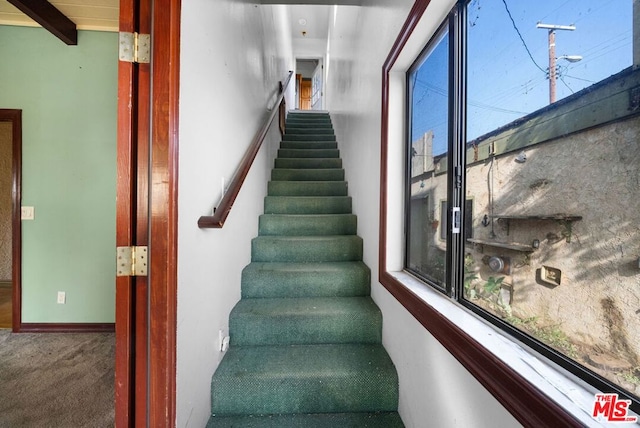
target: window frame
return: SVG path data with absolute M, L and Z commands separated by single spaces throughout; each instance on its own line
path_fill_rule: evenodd
M 451 11 L 444 22 L 442 22 L 429 41 L 422 50 L 406 73 L 407 82 L 411 81 L 414 73 L 430 54 L 432 45 L 448 38 L 448 61 L 450 65 L 453 56 L 452 45 L 454 24 Z M 408 238 L 410 231 L 409 222 L 405 222 L 404 232 L 406 236 L 404 254 L 404 265 L 406 269 L 439 291 L 447 295 L 452 295 L 453 290 L 451 281 L 446 281 L 441 285 L 409 266 L 409 256 L 410 242 Z M 412 117 L 412 107 L 413 101 L 411 84 L 407 84 L 405 99 L 407 115 L 407 120 Z M 412 155 L 411 150 L 407 150 L 405 168 L 405 183 L 411 183 L 411 175 Z M 405 212 L 409 213 L 411 208 L 411 185 L 405 185 Z M 447 108 L 447 127 L 451 128 L 453 102 L 449 97 Z M 451 201 L 451 190 L 449 185 L 452 169 L 448 166 L 447 173 L 447 198 L 445 202 Z M 437 239 L 445 243 L 445 247 L 450 249 L 451 239 L 449 232 L 445 230 L 445 238 L 441 240 L 439 235 Z M 445 280 L 452 265 L 449 257 L 445 257 Z M 449 132 L 447 138 L 447 153 L 451 152 L 453 140 Z M 406 139 L 410 147 L 412 138 L 410 126 L 406 128 Z M 453 85 L 450 73 L 447 82 L 449 95 Z M 435 211 L 437 204 L 441 205 L 441 200 L 434 200 L 429 202 Z M 447 156 L 450 164 L 452 156 Z M 433 177 L 437 175 L 434 170 Z
M 411 38 L 426 10 L 434 0 L 417 0 L 409 14 L 383 66 L 382 91 L 382 115 L 380 232 L 379 278 L 382 285 L 438 340 L 524 425 L 535 426 L 548 425 L 583 426 L 584 414 L 568 409 L 543 392 L 528 379 L 510 365 L 504 362 L 475 338 L 436 308 L 413 286 L 407 286 L 409 282 L 401 272 L 389 268 L 388 230 L 387 223 L 394 213 L 389 210 L 390 183 L 398 184 L 387 176 L 390 153 L 396 144 L 392 140 L 397 139 L 395 117 L 391 119 L 390 103 L 396 98 L 391 96 L 392 87 L 397 86 L 397 71 L 394 67 Z M 463 42 L 465 35 L 465 13 L 468 0 L 453 2 L 453 10 L 443 16 L 443 20 L 450 19 L 452 13 L 457 11 L 458 27 L 455 34 L 450 33 L 455 39 L 450 45 L 450 66 L 454 68 L 454 78 L 450 80 L 450 98 L 457 100 L 457 105 L 449 106 L 453 118 L 462 118 L 452 126 L 450 147 L 457 140 L 462 147 L 453 152 L 458 156 L 450 156 L 449 174 L 456 176 L 449 181 L 454 182 L 466 165 L 465 135 L 466 103 L 462 102 L 466 95 Z M 478 313 L 477 306 L 460 298 L 463 285 L 464 232 L 453 236 L 449 229 L 447 236 L 449 260 L 452 264 L 451 283 L 457 285 L 445 294 L 451 297 L 449 304 L 472 312 L 483 321 L 487 321 L 506 330 L 512 337 L 512 341 L 535 346 L 537 341 L 494 317 Z M 556 352 L 541 352 L 537 348 L 531 355 L 539 354 L 551 360 L 550 366 L 566 360 L 570 364 L 554 368 L 563 374 L 565 369 L 574 375 L 582 375 L 571 380 L 590 393 L 594 392 L 594 386 L 607 392 L 614 392 L 606 382 L 584 385 L 582 380 L 587 369 Z M 449 195 L 450 206 L 460 206 L 463 220 L 465 203 L 460 203 L 466 195 L 463 180 L 460 187 L 450 186 L 453 193 Z M 406 151 L 407 140 L 406 131 L 402 149 Z M 405 108 L 409 115 L 411 109 L 406 99 Z M 432 34 L 437 35 L 441 27 L 437 26 Z

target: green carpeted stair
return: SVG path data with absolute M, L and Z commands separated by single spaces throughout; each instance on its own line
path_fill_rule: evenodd
M 357 219 L 351 212 L 351 201 L 330 117 L 325 113 L 290 113 L 264 203 L 264 213 L 259 220 L 259 235 L 252 240 L 252 261 L 242 272 L 242 298 L 230 313 L 229 326 L 231 344 L 212 379 L 212 414 L 207 427 L 265 427 L 278 428 L 301 427 L 350 427 L 392 428 L 404 426 L 397 412 L 398 396 L 398 381 L 395 369 L 381 343 L 382 315 L 370 296 L 371 271 L 362 261 L 363 240 L 356 235 Z

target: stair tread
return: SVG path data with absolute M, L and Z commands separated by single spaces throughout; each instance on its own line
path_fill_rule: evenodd
M 370 413 L 342 413 L 318 414 L 261 415 L 235 416 L 211 416 L 206 428 L 231 428 L 235 427 L 252 428 L 367 428 L 404 428 L 402 421 L 397 412 L 384 412 Z
M 350 213 L 326 214 L 318 214 L 313 213 L 309 214 L 263 214 L 259 217 L 281 217 L 285 219 L 303 218 L 314 219 L 341 218 L 353 218 L 358 217 L 354 214 Z
M 237 313 L 250 314 L 254 316 L 269 316 L 275 313 L 284 316 L 306 316 L 310 314 L 319 315 L 335 315 L 353 312 L 355 310 L 363 311 L 378 314 L 379 310 L 370 297 L 307 297 L 303 298 L 276 298 L 254 299 L 241 299 L 231 312 Z
M 361 241 L 360 237 L 356 235 L 337 235 L 315 236 L 310 236 L 306 235 L 302 236 L 293 236 L 276 235 L 272 236 L 265 236 L 263 237 L 259 236 L 252 238 L 255 240 L 280 240 L 289 242 L 314 241 L 318 242 L 321 241 L 325 242 L 328 241 L 347 241 L 356 240 Z

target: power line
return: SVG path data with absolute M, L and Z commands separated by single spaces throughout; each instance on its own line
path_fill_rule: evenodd
M 468 104 L 472 106 L 488 110 L 504 113 L 524 115 L 528 114 L 528 112 L 513 110 L 498 107 L 483 103 L 476 101 L 470 100 L 469 99 Z
M 516 31 L 520 39 L 530 58 L 537 68 L 544 73 L 546 73 L 546 71 L 541 67 L 538 64 L 533 57 L 516 24 L 514 20 L 506 2 L 506 0 L 502 0 L 503 3 L 514 28 Z
M 568 85 L 564 79 L 565 78 L 561 76 L 560 79 L 561 82 L 570 90 L 572 94 L 576 92 Z
M 564 77 L 571 78 L 573 79 L 582 81 L 590 83 L 596 83 L 596 82 L 591 80 L 580 78 L 573 76 L 565 74 Z

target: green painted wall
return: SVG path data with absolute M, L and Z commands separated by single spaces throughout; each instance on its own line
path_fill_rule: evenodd
M 78 46 L 67 46 L 42 28 L 0 26 L 0 108 L 22 109 L 23 137 L 23 179 L 22 206 L 35 206 L 35 221 L 23 220 L 22 277 L 22 321 L 28 323 L 114 323 L 115 297 L 114 275 L 115 263 L 116 109 L 117 105 L 117 33 L 80 31 Z M 66 291 L 66 304 L 56 304 L 57 291 Z

